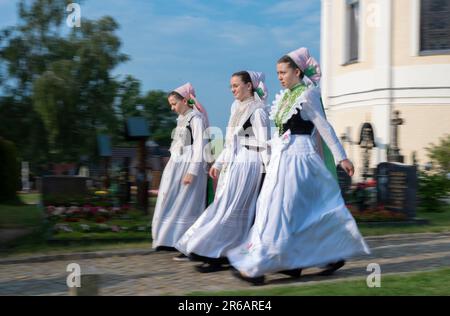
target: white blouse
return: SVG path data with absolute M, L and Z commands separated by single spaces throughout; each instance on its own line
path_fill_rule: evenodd
M 333 154 L 336 164 L 340 163 L 343 160 L 347 159 L 346 153 L 337 136 L 333 128 L 326 118 L 321 103 L 321 93 L 319 87 L 308 87 L 296 100 L 289 113 L 284 119 L 282 123 L 285 124 L 299 109 L 300 111 L 302 119 L 311 121 Z M 279 94 L 276 97 L 271 110 L 271 118 L 274 119 L 284 95 L 288 90 L 284 90 Z
M 244 139 L 244 137 L 240 137 L 236 134 L 240 131 L 242 131 L 242 128 L 237 130 L 235 136 L 236 140 L 234 144 L 226 145 L 221 153 L 214 163 L 213 167 L 219 170 L 223 168 L 224 163 L 232 162 L 234 151 L 237 146 L 242 146 L 246 145 L 258 147 L 263 149 L 260 153 L 262 162 L 267 166 L 269 162 L 270 158 L 270 150 L 268 149 L 267 142 L 270 137 L 270 121 L 267 113 L 265 109 L 261 108 L 257 108 L 250 116 L 250 120 L 254 136 L 249 137 L 248 139 Z

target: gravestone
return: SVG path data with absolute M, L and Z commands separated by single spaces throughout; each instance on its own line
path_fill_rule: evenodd
M 22 187 L 22 191 L 26 192 L 30 191 L 29 171 L 29 163 L 24 161 L 22 162 L 21 171 L 21 177 Z
M 416 166 L 406 165 L 407 164 L 385 162 L 378 165 L 377 170 L 377 193 L 378 203 L 384 205 L 385 209 L 397 212 L 401 212 L 409 218 L 414 218 L 416 215 L 416 198 L 418 183 Z
M 372 125 L 367 122 L 362 125 L 360 134 L 360 138 L 359 145 L 363 149 L 362 156 L 363 167 L 362 170 L 362 177 L 364 181 L 373 176 L 370 170 L 369 165 L 370 167 L 370 161 L 371 151 L 374 147 L 378 147 L 376 146 L 374 132 Z
M 59 200 L 63 201 L 66 199 L 87 197 L 88 195 L 87 180 L 89 179 L 86 177 L 72 176 L 44 176 L 42 179 L 41 192 L 44 203 L 49 200 Z

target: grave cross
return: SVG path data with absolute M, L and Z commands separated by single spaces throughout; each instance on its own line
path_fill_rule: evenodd
M 400 150 L 398 144 L 398 126 L 403 125 L 404 121 L 403 119 L 399 117 L 400 112 L 395 110 L 393 118 L 391 120 L 392 131 L 391 136 L 391 145 L 388 156 L 388 161 L 391 162 L 399 162 L 403 163 L 404 159 L 404 157 L 400 154 Z

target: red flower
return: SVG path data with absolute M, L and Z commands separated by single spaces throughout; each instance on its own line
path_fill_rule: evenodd
M 72 218 L 68 217 L 70 218 L 65 218 L 64 221 L 67 222 L 78 222 L 81 220 L 78 218 Z
M 106 218 L 105 218 L 101 216 L 100 216 L 96 218 L 96 223 L 102 223 L 106 222 Z

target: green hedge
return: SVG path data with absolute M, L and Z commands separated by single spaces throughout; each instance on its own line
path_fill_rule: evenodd
M 422 172 L 419 175 L 419 186 L 418 190 L 419 200 L 419 208 L 424 211 L 433 212 L 441 212 L 445 211 L 447 203 L 444 200 L 449 197 L 450 189 L 450 179 L 444 174 L 429 174 Z
M 18 200 L 17 193 L 20 176 L 20 171 L 16 148 L 13 143 L 1 137 L 0 138 L 0 202 L 17 202 Z

